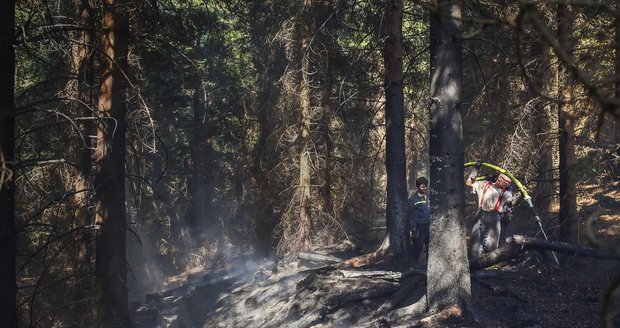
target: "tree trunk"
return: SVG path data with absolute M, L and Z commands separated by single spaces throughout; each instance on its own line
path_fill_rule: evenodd
M 433 7 L 430 20 L 431 68 L 430 149 L 430 190 L 431 217 L 427 288 L 427 297 L 429 309 L 435 311 L 454 306 L 465 307 L 471 300 L 471 285 L 468 266 L 464 219 L 463 146 L 461 105 L 462 47 L 461 6 L 460 1 L 441 0 L 432 2 Z
M 91 189 L 88 181 L 92 166 L 91 155 L 91 148 L 92 120 L 80 120 L 75 122 L 79 129 L 79 135 L 75 137 L 68 152 L 77 156 L 75 166 L 71 166 L 71 175 L 68 181 L 69 189 L 74 191 L 71 195 L 71 202 L 74 218 L 74 224 L 81 237 L 76 239 L 74 262 L 74 271 L 79 274 L 85 274 L 87 278 L 81 278 L 76 288 L 76 299 L 85 300 L 89 299 L 92 294 L 92 281 L 87 273 L 91 271 L 91 251 L 92 243 L 91 232 L 87 227 L 92 226 L 92 217 L 88 210 Z M 83 29 L 77 32 L 75 38 L 80 41 L 72 44 L 72 70 L 76 78 L 75 82 L 74 97 L 79 100 L 72 103 L 69 109 L 73 117 L 92 117 L 93 93 L 92 86 L 94 82 L 93 73 L 93 61 L 94 5 L 93 1 L 74 0 L 73 5 L 77 16 Z M 78 317 L 91 318 L 92 307 L 80 301 L 74 308 L 74 312 Z
M 272 17 L 273 13 L 270 7 L 262 1 L 255 0 L 249 15 L 254 22 L 252 26 L 251 35 L 253 46 L 258 50 L 253 53 L 253 62 L 258 74 L 257 97 L 258 119 L 258 139 L 254 147 L 252 156 L 254 161 L 251 171 L 258 189 L 257 196 L 253 205 L 255 209 L 253 217 L 255 228 L 253 232 L 262 250 L 267 254 L 271 252 L 274 242 L 273 233 L 275 226 L 273 208 L 270 204 L 271 195 L 275 194 L 274 183 L 268 178 L 268 174 L 276 164 L 273 154 L 275 153 L 273 145 L 269 139 L 273 132 L 273 109 L 276 105 L 279 94 L 275 84 L 279 77 L 278 73 L 279 63 L 284 62 L 281 58 L 275 43 L 269 42 L 270 38 L 269 30 L 270 24 L 275 24 L 272 20 L 264 19 L 265 15 Z
M 299 196 L 299 231 L 297 236 L 299 241 L 298 250 L 305 251 L 310 249 L 310 234 L 312 226 L 311 207 L 311 174 L 309 146 L 310 142 L 311 108 L 310 97 L 310 87 L 308 83 L 309 61 L 307 56 L 311 40 L 309 15 L 311 15 L 311 1 L 305 0 L 300 25 L 300 52 L 301 68 L 299 86 L 300 93 L 299 97 L 300 113 L 300 127 L 299 140 L 300 144 L 299 153 L 299 184 L 298 188 Z
M 188 207 L 185 217 L 185 222 L 191 242 L 185 245 L 188 251 L 202 242 L 202 234 L 205 233 L 211 238 L 216 238 L 221 235 L 223 228 L 214 218 L 215 214 L 213 210 L 212 202 L 213 196 L 212 176 L 210 173 L 213 169 L 213 160 L 215 151 L 211 143 L 211 139 L 213 135 L 212 128 L 205 119 L 208 114 L 206 94 L 201 80 L 198 78 L 195 82 L 194 90 L 193 107 L 192 138 L 190 147 L 191 161 L 188 180 Z
M 620 16 L 616 15 L 614 22 L 615 33 L 614 36 L 614 43 L 615 59 L 614 63 L 615 73 L 614 94 L 616 101 L 620 101 Z M 620 10 L 620 0 L 615 0 L 615 7 L 616 11 Z M 616 107 L 614 111 L 620 111 L 620 107 Z
M 552 94 L 553 88 L 553 77 L 551 73 L 551 59 L 552 55 L 550 47 L 542 43 L 534 45 L 533 55 L 538 58 L 538 64 L 535 71 L 535 85 L 539 88 L 540 92 L 539 100 L 536 107 L 536 115 L 533 121 L 535 137 L 535 143 L 538 151 L 539 157 L 537 168 L 536 197 L 534 200 L 536 208 L 542 213 L 543 217 L 551 210 L 551 206 L 555 195 L 553 163 L 553 159 L 554 139 L 550 137 L 554 135 L 552 125 L 552 105 L 548 99 L 548 95 Z
M 614 22 L 614 47 L 615 57 L 614 66 L 615 72 L 614 95 L 616 103 L 616 107 L 612 111 L 616 113 L 616 117 L 620 116 L 620 16 L 616 15 Z M 613 125 L 612 130 L 612 134 L 613 140 L 620 140 L 620 124 L 619 120 L 613 120 L 612 123 Z M 612 176 L 614 179 L 620 176 L 620 163 L 618 163 L 612 171 Z M 620 0 L 615 0 L 615 9 L 617 13 L 620 8 Z
M 14 46 L 15 42 L 14 33 L 15 0 L 0 1 L 0 58 L 2 63 L 0 67 L 0 208 L 0 315 L 4 327 L 18 327 L 16 297 L 17 297 L 15 257 L 16 253 L 15 198 L 14 146 L 15 112 L 14 94 L 15 82 L 15 53 Z
M 332 98 L 333 72 L 331 67 L 332 63 L 331 59 L 337 52 L 332 36 L 329 32 L 334 26 L 334 20 L 330 16 L 334 11 L 333 4 L 326 2 L 317 2 L 313 11 L 316 23 L 312 25 L 317 34 L 315 38 L 317 46 L 313 47 L 314 65 L 316 69 L 313 87 L 317 95 L 313 98 L 316 102 L 315 110 L 320 117 L 317 121 L 318 126 L 316 142 L 319 162 L 316 178 L 318 187 L 316 206 L 316 215 L 324 229 L 320 231 L 315 230 L 319 234 L 326 237 L 321 241 L 326 245 L 331 245 L 338 239 L 339 229 L 333 228 L 335 223 L 339 221 L 338 215 L 334 211 L 332 189 L 332 158 L 334 147 L 332 139 Z
M 319 67 L 320 67 L 320 100 L 321 113 L 320 132 L 323 145 L 323 153 L 321 154 L 324 159 L 324 164 L 322 172 L 319 178 L 319 191 L 320 199 L 318 212 L 324 217 L 328 217 L 334 215 L 333 210 L 333 204 L 331 191 L 332 187 L 332 180 L 331 176 L 332 164 L 332 155 L 334 146 L 331 137 L 331 89 L 332 83 L 329 66 L 328 54 L 324 52 L 320 59 Z M 330 42 L 325 39 L 325 43 Z
M 418 176 L 418 170 L 420 158 L 419 154 L 422 147 L 415 141 L 417 140 L 416 133 L 416 128 L 417 124 L 413 123 L 410 127 L 409 138 L 409 147 L 411 155 L 411 159 L 408 172 L 408 190 L 412 190 L 416 189 L 415 182 Z
M 386 167 L 387 179 L 386 222 L 392 253 L 398 258 L 405 258 L 409 252 L 409 243 L 406 216 L 407 188 L 404 125 L 403 66 L 402 39 L 403 0 L 387 1 L 385 11 L 385 22 L 383 54 L 385 66 L 384 85 L 386 103 L 385 107 L 386 133 Z
M 576 163 L 575 152 L 575 123 L 573 103 L 573 79 L 569 71 L 563 67 L 559 67 L 558 100 L 559 142 L 559 169 L 560 185 L 559 189 L 560 207 L 559 219 L 560 225 L 560 240 L 565 241 L 577 241 L 577 228 L 576 191 L 575 168 Z M 557 23 L 559 44 L 566 52 L 571 61 L 573 56 L 573 42 L 572 38 L 573 20 L 572 8 L 568 5 L 560 3 L 557 8 Z
M 102 64 L 101 86 L 98 105 L 99 111 L 99 119 L 97 135 L 97 145 L 95 157 L 96 169 L 95 187 L 96 193 L 96 222 L 98 229 L 96 240 L 95 297 L 97 312 L 96 327 L 129 327 L 126 254 L 126 233 L 127 227 L 125 201 L 125 147 L 126 83 L 125 74 L 127 67 L 127 59 L 129 32 L 128 1 L 104 0 L 102 24 L 103 31 L 101 40 L 103 53 Z

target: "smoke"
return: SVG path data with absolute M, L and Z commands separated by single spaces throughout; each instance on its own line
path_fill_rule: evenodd
M 154 251 L 155 247 L 148 235 L 143 232 L 139 224 L 132 227 L 132 231 L 127 233 L 127 255 L 128 267 L 127 282 L 129 299 L 141 302 L 145 302 L 145 295 L 162 291 L 164 287 L 164 274 L 159 264 L 158 258 Z

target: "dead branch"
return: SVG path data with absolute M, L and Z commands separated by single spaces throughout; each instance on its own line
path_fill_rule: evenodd
M 376 270 L 363 271 L 359 270 L 339 270 L 338 273 L 342 276 L 346 278 L 358 278 L 362 277 L 369 278 L 375 278 L 387 280 L 397 280 L 401 279 L 404 275 L 404 273 L 392 271 Z
M 344 261 L 345 266 L 355 267 L 357 268 L 372 265 L 378 263 L 385 259 L 387 255 L 390 248 L 389 236 L 386 234 L 382 243 L 380 247 L 375 251 L 371 253 L 351 258 Z

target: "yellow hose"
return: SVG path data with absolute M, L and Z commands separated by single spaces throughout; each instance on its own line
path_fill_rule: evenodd
M 488 163 L 483 162 L 482 161 L 481 166 L 489 168 L 494 170 L 500 173 L 502 173 L 509 177 L 514 184 L 518 187 L 522 194 L 525 200 L 526 199 L 531 198 L 525 188 L 519 180 L 515 178 L 513 174 L 507 170 L 495 165 Z M 475 162 L 469 162 L 464 164 L 464 167 L 475 166 L 478 164 Z

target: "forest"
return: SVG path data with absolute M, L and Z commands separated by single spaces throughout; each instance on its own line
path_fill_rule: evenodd
M 620 0 L 427 0 L 1 0 L 0 5 L 0 315 L 6 327 L 620 327 Z M 515 206 L 499 248 L 474 259 L 468 251 L 478 203 L 465 183 L 472 167 L 478 167 L 482 178 L 507 173 L 523 198 Z M 415 260 L 411 248 L 417 236 L 408 218 L 408 199 L 417 192 L 416 178 L 429 178 L 430 236 L 425 261 Z

